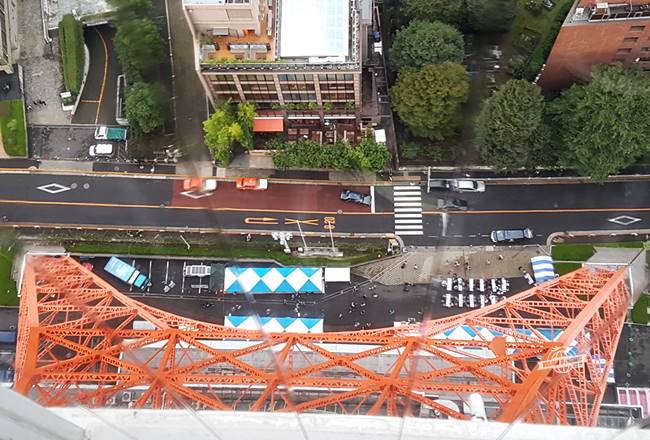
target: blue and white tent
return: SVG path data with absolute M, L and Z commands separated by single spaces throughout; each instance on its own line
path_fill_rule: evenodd
M 274 317 L 260 317 L 258 322 L 256 318 L 252 316 L 234 316 L 230 315 L 225 317 L 224 324 L 226 327 L 250 330 L 259 330 L 259 323 L 265 332 L 274 333 L 290 332 L 291 333 L 322 333 L 324 320 L 319 318 Z
M 245 267 L 231 266 L 225 268 L 224 279 L 224 292 L 228 294 L 242 293 L 261 294 L 282 294 L 305 293 L 324 293 L 323 269 L 319 267 Z
M 537 256 L 531 258 L 531 262 L 533 270 L 533 273 L 536 283 L 542 283 L 549 280 L 554 279 L 556 276 L 553 263 L 553 259 L 549 256 Z

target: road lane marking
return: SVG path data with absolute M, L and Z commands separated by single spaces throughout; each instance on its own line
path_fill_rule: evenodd
M 399 191 L 405 191 L 409 190 L 412 191 L 420 189 L 421 191 L 421 187 L 418 185 L 413 185 L 403 186 L 397 185 L 399 186 L 393 186 L 393 189 Z
M 421 196 L 421 191 L 403 191 L 399 192 L 400 197 L 401 196 Z
M 421 201 L 421 197 L 410 196 L 408 197 L 403 197 L 399 196 L 401 197 L 394 197 L 394 202 L 416 202 L 420 203 Z
M 413 230 L 422 229 L 423 227 L 423 225 L 419 224 L 420 225 L 414 224 L 405 225 L 401 224 L 403 225 L 395 225 L 396 232 L 399 232 L 399 230 Z
M 625 215 L 621 216 L 620 216 L 608 219 L 608 221 L 614 223 L 619 224 L 623 226 L 628 226 L 635 223 L 642 221 L 642 219 Z
M 36 188 L 42 191 L 46 192 L 50 194 L 57 194 L 63 192 L 68 191 L 72 189 L 71 187 L 66 186 L 56 183 L 50 183 L 50 184 L 39 186 Z
M 442 225 L 442 229 L 441 236 L 443 236 L 443 238 L 446 234 L 448 223 L 448 217 L 447 212 L 443 212 L 441 216 Z
M 373 184 L 371 187 L 370 185 L 371 204 L 371 213 L 375 213 L 375 188 Z
M 284 220 L 284 224 L 287 225 L 301 224 L 305 224 L 313 226 L 319 226 L 319 219 L 313 219 L 303 220 L 299 219 L 285 218 Z
M 416 235 L 420 236 L 424 234 L 423 233 L 422 231 L 410 231 L 405 230 L 401 231 L 396 231 L 396 234 L 401 236 L 410 235 L 414 236 Z
M 278 220 L 277 218 L 265 217 L 255 218 L 251 217 L 247 217 L 243 220 L 245 224 L 250 224 L 271 225 L 275 225 L 279 224 Z
M 103 46 L 104 52 L 104 74 L 102 80 L 96 113 L 95 124 L 98 124 L 99 116 L 102 105 L 102 102 L 105 89 L 108 70 L 108 50 L 106 42 L 102 34 L 95 28 L 95 33 L 96 31 L 99 36 Z

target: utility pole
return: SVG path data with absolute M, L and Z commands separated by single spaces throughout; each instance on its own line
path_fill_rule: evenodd
M 296 223 L 298 227 L 303 243 L 305 253 L 308 249 L 308 245 L 307 247 L 306 241 L 300 224 L 302 222 L 298 221 Z

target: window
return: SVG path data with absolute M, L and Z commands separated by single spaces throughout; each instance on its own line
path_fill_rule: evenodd
M 629 30 L 631 32 L 642 32 L 645 30 L 645 26 L 641 25 L 640 26 L 636 25 L 638 26 L 631 26 Z
M 623 39 L 623 43 L 636 43 L 638 41 L 638 37 L 627 37 Z
M 612 61 L 612 63 L 623 63 L 625 60 L 625 58 L 613 58 Z
M 630 48 L 620 48 L 617 50 L 617 54 L 627 54 L 631 53 L 632 49 Z
M 643 52 L 650 52 L 650 47 L 642 47 L 640 50 Z

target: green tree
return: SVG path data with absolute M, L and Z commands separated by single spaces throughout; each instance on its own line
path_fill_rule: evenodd
M 236 112 L 236 118 L 242 128 L 243 136 L 240 142 L 241 146 L 246 149 L 251 149 L 253 146 L 253 124 L 256 113 L 254 103 L 239 103 Z
M 413 134 L 433 139 L 442 139 L 447 136 L 452 135 L 459 125 L 459 113 L 462 104 L 467 101 L 469 89 L 469 79 L 463 66 L 455 63 L 447 62 L 437 65 L 428 65 L 419 70 L 407 69 L 399 73 L 396 83 L 391 90 L 392 103 L 397 114 Z
M 204 134 L 204 140 L 207 146 L 211 149 L 216 162 L 225 166 L 229 164 L 232 157 L 233 148 L 238 146 L 249 149 L 252 148 L 252 126 L 255 115 L 255 108 L 253 104 L 247 103 L 239 103 L 234 113 L 230 99 L 218 106 L 210 118 L 203 122 Z
M 441 63 L 446 61 L 461 62 L 464 55 L 463 37 L 459 31 L 450 25 L 438 21 L 433 22 L 414 20 L 406 27 L 397 32 L 393 45 L 390 51 L 390 58 L 393 68 L 398 71 L 408 68 L 419 68 L 425 65 Z
M 117 55 L 124 72 L 127 78 L 130 82 L 136 82 L 144 78 L 153 73 L 163 61 L 166 53 L 165 49 L 165 45 L 156 26 L 151 20 L 144 18 L 140 18 L 127 21 L 119 24 L 114 38 L 114 42 Z
M 403 9 L 406 15 L 411 19 L 418 19 L 431 21 L 438 20 L 453 25 L 457 24 L 461 21 L 463 6 L 463 0 L 404 0 L 403 5 Z
M 483 158 L 488 164 L 497 168 L 509 170 L 535 165 L 534 160 L 539 156 L 538 152 L 543 148 L 545 130 L 542 121 L 544 102 L 539 87 L 524 80 L 510 80 L 502 85 L 485 103 L 477 120 L 477 138 L 479 149 Z
M 590 176 L 596 180 L 602 180 L 635 162 L 639 157 L 650 152 L 650 129 L 645 116 L 650 114 L 650 79 L 637 69 L 626 70 L 620 65 L 613 66 L 596 66 L 592 71 L 592 81 L 586 85 L 576 85 L 563 92 L 561 96 L 547 105 L 548 126 L 552 128 L 552 150 L 558 153 L 565 166 L 577 167 L 581 174 Z
M 467 24 L 474 32 L 503 32 L 509 30 L 516 15 L 517 7 L 517 0 L 466 0 L 466 16 Z
M 152 5 L 151 0 L 109 0 L 109 3 L 117 9 L 116 16 L 116 22 L 121 23 L 134 19 L 142 17 L 148 17 L 152 10 Z
M 66 89 L 74 95 L 79 95 L 81 84 L 83 80 L 84 65 L 85 61 L 84 41 L 83 24 L 71 14 L 66 14 L 59 23 L 59 44 L 63 69 L 64 82 Z
M 152 84 L 139 82 L 130 85 L 128 89 L 126 103 L 126 114 L 130 125 L 136 134 L 150 134 L 162 127 L 164 123 L 165 115 L 165 92 L 163 87 L 159 84 Z

